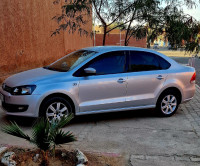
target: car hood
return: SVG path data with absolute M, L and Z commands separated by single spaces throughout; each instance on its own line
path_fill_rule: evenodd
M 19 86 L 23 85 L 27 85 L 34 84 L 38 81 L 44 80 L 45 78 L 45 80 L 51 78 L 55 78 L 55 76 L 60 74 L 62 72 L 60 72 L 49 70 L 42 68 L 38 68 L 34 69 L 26 71 L 16 74 L 12 76 L 11 76 L 5 80 L 6 85 L 7 85 L 11 87 Z

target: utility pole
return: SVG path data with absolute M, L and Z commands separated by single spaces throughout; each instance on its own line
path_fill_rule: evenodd
M 93 15 L 92 13 L 93 17 L 93 34 L 94 38 L 93 36 L 94 44 L 93 43 L 94 47 L 96 44 L 96 42 L 95 39 L 96 41 L 95 36 L 96 35 L 95 28 L 95 12 L 93 7 Z
M 120 30 L 120 47 L 121 45 L 121 28 Z

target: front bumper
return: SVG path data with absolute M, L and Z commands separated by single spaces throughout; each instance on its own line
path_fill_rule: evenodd
M 8 112 L 23 112 L 27 111 L 28 107 L 28 105 L 22 105 L 14 104 L 10 104 L 3 102 L 2 101 L 2 105 L 3 109 L 7 111 Z
M 40 95 L 24 95 L 16 96 L 12 95 L 9 93 L 5 91 L 0 87 L 0 93 L 4 96 L 4 100 L 0 106 L 1 106 L 1 110 L 2 108 L 6 113 L 6 114 L 10 115 L 19 116 L 34 117 L 38 117 L 39 107 Z

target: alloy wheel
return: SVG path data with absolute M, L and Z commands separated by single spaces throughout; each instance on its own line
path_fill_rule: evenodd
M 67 106 L 61 102 L 57 102 L 53 103 L 48 107 L 46 112 L 46 116 L 50 123 L 57 121 L 60 121 L 63 116 L 68 116 L 69 114 L 69 112 Z
M 175 96 L 173 95 L 168 95 L 164 97 L 161 103 L 161 109 L 163 113 L 169 115 L 167 114 L 171 114 L 176 110 L 177 104 L 177 100 Z

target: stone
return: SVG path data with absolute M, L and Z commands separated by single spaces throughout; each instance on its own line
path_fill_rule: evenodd
M 146 158 L 146 156 L 144 155 L 131 155 L 131 159 L 136 159 L 145 160 Z
M 39 154 L 36 154 L 33 159 L 34 162 L 37 162 L 39 158 Z
M 88 163 L 88 159 L 87 158 L 83 153 L 84 152 L 82 152 L 78 149 L 75 150 L 77 160 L 79 160 L 77 162 L 78 166 L 82 166 L 79 164 L 83 164 L 83 165 Z
M 13 159 L 15 155 L 15 153 L 13 152 L 6 152 L 1 159 L 1 163 L 7 166 L 16 166 L 16 163 Z
M 178 161 L 188 161 L 189 163 L 190 159 L 188 156 L 175 156 L 175 160 Z
M 62 152 L 61 156 L 64 157 L 68 156 L 67 155 L 66 153 Z
M 16 162 L 13 160 L 9 161 L 9 162 L 8 166 L 16 166 Z
M 149 160 L 159 160 L 159 156 L 146 156 L 146 159 Z
M 196 162 L 200 162 L 200 158 L 198 157 L 190 157 L 191 161 Z
M 78 166 L 85 166 L 85 164 L 77 164 L 79 165 L 75 165 Z

